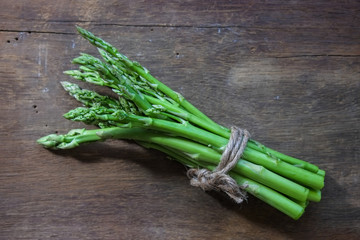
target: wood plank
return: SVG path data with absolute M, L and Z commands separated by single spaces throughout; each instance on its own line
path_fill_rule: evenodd
M 0 143 L 0 239 L 217 239 L 356 239 L 360 233 L 360 192 L 358 188 L 360 143 L 360 44 L 356 2 L 338 3 L 333 1 L 292 3 L 282 1 L 260 2 L 203 1 L 170 3 L 161 1 L 120 3 L 94 1 L 85 9 L 82 2 L 34 1 L 30 5 L 23 1 L 3 1 L 0 10 L 0 90 Z M 81 52 L 95 53 L 96 49 L 76 35 L 73 27 L 75 23 L 85 27 L 112 43 L 132 59 L 139 61 L 159 79 L 181 93 L 213 119 L 227 126 L 234 124 L 249 128 L 254 138 L 273 148 L 314 163 L 327 171 L 322 202 L 310 204 L 300 221 L 294 221 L 252 196 L 243 206 L 237 206 L 221 194 L 204 192 L 189 185 L 185 168 L 157 152 L 144 149 L 131 142 L 113 141 L 82 146 L 74 150 L 59 152 L 47 151 L 36 144 L 35 140 L 43 135 L 55 132 L 63 133 L 72 128 L 81 128 L 85 126 L 62 119 L 62 114 L 79 105 L 60 88 L 59 81 L 70 79 L 61 72 L 74 67 L 69 61 Z
M 193 1 L 153 1 L 149 3 L 145 1 L 105 1 L 96 0 L 91 2 L 82 0 L 78 1 L 68 1 L 52 2 L 44 0 L 33 1 L 31 5 L 25 0 L 3 1 L 0 11 L 2 18 L 0 29 L 7 30 L 65 32 L 69 32 L 70 26 L 81 23 L 96 25 L 156 26 L 215 27 L 221 27 L 236 26 L 248 28 L 263 28 L 301 29 L 305 28 L 320 29 L 358 29 L 359 18 L 358 12 L 360 3 L 356 1 L 305 1 L 297 2 L 280 0 L 274 1 L 235 1 L 219 1 L 209 0 Z

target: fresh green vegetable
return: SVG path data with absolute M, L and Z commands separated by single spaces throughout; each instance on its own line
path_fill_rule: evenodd
M 116 48 L 82 28 L 78 27 L 78 31 L 84 38 L 97 47 L 104 61 L 87 54 L 82 54 L 73 60 L 73 63 L 79 65 L 79 69 L 66 71 L 64 73 L 71 76 L 75 79 L 97 85 L 109 87 L 118 97 L 103 96 L 91 90 L 82 89 L 76 84 L 68 82 L 61 83 L 65 90 L 72 96 L 84 105 L 70 111 L 63 116 L 67 119 L 101 127 L 95 130 L 75 129 L 63 135 L 52 134 L 39 139 L 38 143 L 47 148 L 56 149 L 67 149 L 76 147 L 84 143 L 103 141 L 107 139 L 130 139 L 145 147 L 156 149 L 165 153 L 172 158 L 189 167 L 204 168 L 212 170 L 216 167 L 229 140 L 230 134 L 229 129 L 214 122 L 180 95 L 153 77 L 147 69 L 118 52 Z M 321 198 L 321 190 L 324 186 L 325 171 L 312 164 L 286 155 L 266 147 L 250 138 L 241 158 L 229 174 L 239 185 L 244 190 L 281 211 L 294 219 L 298 219 L 303 213 L 309 201 L 319 202 Z

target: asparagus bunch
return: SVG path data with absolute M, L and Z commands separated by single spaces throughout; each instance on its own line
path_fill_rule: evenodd
M 64 73 L 78 80 L 110 88 L 118 97 L 103 96 L 91 90 L 83 89 L 76 84 L 68 82 L 62 82 L 62 86 L 72 96 L 84 105 L 70 111 L 63 116 L 68 119 L 98 126 L 96 130 L 75 129 L 63 135 L 52 134 L 39 139 L 38 143 L 47 148 L 56 149 L 68 149 L 76 147 L 81 144 L 109 139 L 130 139 L 145 147 L 156 149 L 165 153 L 174 159 L 191 168 L 205 168 L 212 170 L 216 167 L 227 144 L 231 133 L 229 129 L 214 122 L 180 95 L 153 77 L 146 68 L 122 55 L 115 47 L 78 26 L 77 31 L 93 45 L 97 47 L 103 60 L 87 54 L 82 54 L 72 61 L 79 66 L 78 70 L 69 70 Z M 324 178 L 325 172 L 313 164 L 285 155 L 267 147 L 250 138 L 241 158 L 229 174 L 239 185 L 244 190 L 276 208 L 294 219 L 298 219 L 303 213 L 309 201 L 319 202 L 321 198 L 321 190 L 324 185 Z

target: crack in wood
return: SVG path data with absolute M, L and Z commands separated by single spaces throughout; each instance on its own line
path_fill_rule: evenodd
M 360 57 L 360 55 L 350 55 L 334 54 L 308 54 L 310 55 L 302 54 L 304 55 L 299 55 L 283 56 L 274 56 L 274 58 L 298 58 L 315 57 L 344 57 L 348 58 L 355 57 L 353 58 Z
M 27 30 L 23 30 L 7 29 L 0 29 L 0 32 L 18 33 L 31 33 L 48 34 L 54 34 L 71 35 L 76 35 L 76 33 L 68 32 L 61 32 L 47 31 Z

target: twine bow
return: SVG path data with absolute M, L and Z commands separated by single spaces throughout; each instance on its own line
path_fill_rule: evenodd
M 193 168 L 188 170 L 187 174 L 190 179 L 190 184 L 193 186 L 202 188 L 205 191 L 213 190 L 220 191 L 224 192 L 237 203 L 241 203 L 246 197 L 246 193 L 242 190 L 240 188 L 236 181 L 227 174 L 237 163 L 243 153 L 250 135 L 247 130 L 236 127 L 231 127 L 231 135 L 228 143 L 221 157 L 221 159 L 217 167 L 212 171 L 205 169 L 197 169 Z

